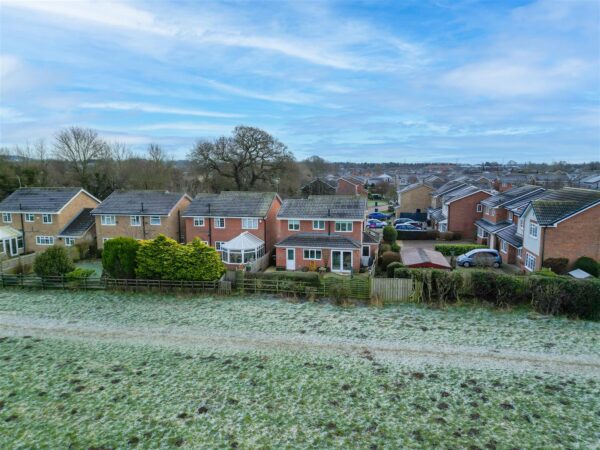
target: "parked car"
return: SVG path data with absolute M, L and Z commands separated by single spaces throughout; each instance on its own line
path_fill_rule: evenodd
M 475 249 L 457 257 L 456 264 L 463 267 L 480 266 L 492 266 L 497 268 L 502 265 L 502 259 L 498 251 L 494 249 Z
M 374 212 L 367 215 L 368 219 L 387 220 L 390 216 L 387 214 L 380 212 Z
M 367 228 L 377 229 L 382 228 L 383 228 L 388 224 L 385 222 L 380 220 L 374 219 L 369 219 L 367 222 Z
M 420 222 L 415 221 L 411 219 L 405 218 L 399 218 L 401 219 L 396 219 L 394 222 L 394 226 L 401 224 L 406 224 L 411 225 L 418 228 L 422 228 L 422 223 Z
M 401 223 L 397 225 L 396 224 L 395 229 L 398 231 L 421 231 L 421 228 L 419 228 L 411 224 Z

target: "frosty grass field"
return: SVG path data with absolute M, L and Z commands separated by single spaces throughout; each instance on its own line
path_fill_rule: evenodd
M 141 294 L 45 292 L 0 290 L 0 448 L 438 448 L 597 448 L 600 441 L 600 323 L 541 317 L 527 311 L 501 312 L 465 307 L 440 310 L 408 305 L 380 309 L 360 307 L 342 309 L 327 304 L 293 303 L 279 299 L 184 297 Z

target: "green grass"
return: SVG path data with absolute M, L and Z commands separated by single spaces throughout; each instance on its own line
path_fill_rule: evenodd
M 102 266 L 102 261 L 100 260 L 81 260 L 75 263 L 76 267 L 86 269 L 92 269 L 95 273 L 91 276 L 96 277 L 100 277 L 102 274 L 103 269 Z

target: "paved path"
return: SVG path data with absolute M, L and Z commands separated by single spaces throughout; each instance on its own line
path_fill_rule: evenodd
M 0 316 L 0 335 L 22 336 L 27 335 L 43 338 L 53 338 L 93 342 L 109 342 L 121 344 L 175 347 L 180 349 L 215 350 L 251 350 L 267 352 L 317 353 L 374 359 L 413 366 L 432 365 L 461 368 L 502 370 L 516 372 L 545 372 L 600 377 L 600 357 L 511 351 L 480 347 L 425 345 L 415 342 L 407 342 L 334 338 L 310 335 L 299 337 L 278 334 L 222 332 L 175 326 L 118 327 L 94 322 L 74 321 L 63 321 L 22 316 Z

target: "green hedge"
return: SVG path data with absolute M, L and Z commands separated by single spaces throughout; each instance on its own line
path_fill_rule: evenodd
M 42 253 L 38 254 L 34 260 L 33 269 L 36 274 L 40 277 L 61 276 L 65 275 L 75 269 L 74 263 L 70 257 L 66 248 L 57 246 L 52 246 Z
M 578 258 L 574 265 L 574 269 L 580 269 L 590 274 L 595 277 L 600 277 L 600 263 L 596 261 L 592 258 L 585 256 Z
M 489 248 L 485 245 L 473 244 L 438 244 L 433 248 L 441 253 L 446 256 L 450 256 L 453 254 L 457 256 L 464 254 L 474 249 Z
M 104 270 L 110 277 L 119 278 L 131 279 L 135 277 L 135 272 L 137 265 L 137 252 L 140 246 L 139 240 L 128 237 L 118 237 L 104 242 L 104 248 L 102 254 L 102 265 Z
M 532 298 L 532 304 L 536 311 L 546 314 L 565 314 L 574 317 L 578 317 L 583 319 L 600 320 L 600 280 L 581 280 L 565 277 L 540 277 L 536 275 L 529 277 L 529 286 Z

